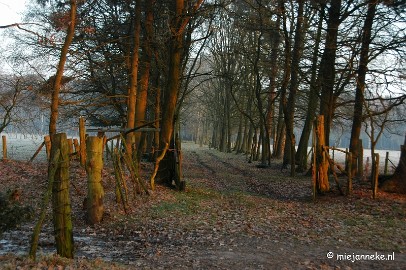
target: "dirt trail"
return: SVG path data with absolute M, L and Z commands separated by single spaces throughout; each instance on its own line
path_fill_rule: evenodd
M 114 182 L 110 173 L 106 173 L 104 178 L 106 215 L 102 223 L 94 227 L 89 227 L 83 223 L 82 197 L 73 190 L 72 197 L 74 232 L 77 258 L 101 259 L 122 263 L 124 268 L 155 269 L 403 269 L 406 264 L 406 198 L 393 195 L 380 194 L 380 199 L 372 201 L 364 187 L 355 185 L 354 197 L 344 197 L 335 192 L 319 198 L 317 202 L 311 202 L 310 179 L 306 177 L 289 178 L 286 173 L 280 171 L 278 163 L 273 164 L 270 168 L 260 169 L 253 164 L 248 164 L 242 155 L 220 153 L 207 148 L 199 148 L 192 144 L 184 144 L 184 177 L 187 182 L 187 191 L 182 193 L 160 187 L 151 197 L 138 197 L 133 199 L 131 215 L 126 216 L 114 202 Z M 0 241 L 0 254 L 6 251 L 18 254 L 26 250 L 34 222 L 22 225 L 19 229 L 5 233 Z M 40 200 L 42 192 L 36 187 L 44 185 L 43 171 L 29 178 L 19 178 L 20 188 L 24 190 L 26 202 Z M 386 255 L 394 252 L 395 256 L 393 261 L 372 260 L 352 261 L 337 260 L 337 254 L 350 256 L 372 254 Z M 49 219 L 41 235 L 40 252 L 47 253 L 54 252 L 51 223 Z M 79 169 L 74 169 L 72 175 L 78 189 L 85 190 L 85 174 Z M 1 189 L 15 184 L 18 176 L 9 171 L 8 176 L 0 182 Z M 0 162 L 0 170 L 12 170 Z M 333 259 L 327 258 L 327 252 L 333 252 Z M 4 260 L 0 257 L 0 269 Z

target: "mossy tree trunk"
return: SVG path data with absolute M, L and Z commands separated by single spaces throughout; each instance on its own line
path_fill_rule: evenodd
M 59 133 L 52 136 L 51 160 L 54 160 L 56 155 L 60 152 L 60 157 L 57 169 L 56 169 L 52 191 L 53 220 L 55 241 L 56 240 L 57 254 L 63 257 L 69 258 L 73 258 L 74 246 L 71 216 L 71 208 L 69 194 L 69 147 L 66 134 L 64 133 Z

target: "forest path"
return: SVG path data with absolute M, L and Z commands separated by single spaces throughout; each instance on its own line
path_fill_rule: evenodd
M 105 189 L 105 216 L 101 224 L 94 226 L 87 226 L 83 220 L 84 213 L 82 205 L 86 188 L 86 175 L 80 166 L 73 164 L 71 170 L 71 180 L 81 193 L 71 190 L 76 259 L 101 259 L 121 263 L 121 268 L 138 269 L 403 269 L 406 264 L 406 197 L 380 193 L 378 200 L 371 200 L 369 190 L 354 182 L 354 195 L 350 197 L 340 196 L 336 190 L 312 202 L 310 177 L 299 176 L 295 178 L 288 177 L 288 172 L 281 172 L 279 163 L 274 162 L 269 168 L 261 169 L 256 167 L 254 163 L 249 164 L 244 156 L 231 153 L 221 153 L 215 150 L 189 143 L 183 143 L 183 171 L 187 186 L 185 193 L 159 186 L 151 196 L 138 196 L 131 199 L 131 212 L 126 216 L 114 199 L 114 175 L 106 169 L 103 175 L 103 185 Z M 11 187 L 23 190 L 21 202 L 37 207 L 42 197 L 46 181 L 46 167 L 23 163 L 0 163 L 0 169 L 3 178 L 0 182 L 0 187 L 5 190 Z M 35 220 L 4 234 L 0 242 L 0 255 L 5 249 L 16 254 L 26 253 Z M 48 218 L 41 235 L 38 251 L 48 254 L 54 252 L 51 222 Z M 336 254 L 358 255 L 373 254 L 385 255 L 394 253 L 394 261 L 368 260 L 351 262 L 337 259 Z M 145 181 L 153 165 L 143 164 Z M 0 269 L 10 261 L 5 257 L 0 256 Z M 333 252 L 333 259 L 326 258 L 327 252 Z
M 255 163 L 248 163 L 245 155 L 232 153 L 222 153 L 216 150 L 205 147 L 196 148 L 196 146 L 191 144 L 186 144 L 183 148 L 185 154 L 184 177 L 193 179 L 196 182 L 196 169 L 192 170 L 193 174 L 188 172 L 188 166 L 194 166 L 201 168 L 201 172 L 205 179 L 209 176 L 213 178 L 205 184 L 221 192 L 246 192 L 252 195 L 264 196 L 279 200 L 289 200 L 308 201 L 311 196 L 311 182 L 310 178 L 299 175 L 295 178 L 289 177 L 286 171 L 281 171 L 281 165 L 279 161 L 273 161 L 269 167 L 261 168 L 257 167 Z

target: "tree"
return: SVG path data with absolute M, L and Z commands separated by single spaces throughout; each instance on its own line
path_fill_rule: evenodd
M 186 4 L 184 0 L 176 0 L 175 3 L 171 3 L 170 7 L 172 12 L 172 17 L 170 21 L 170 25 L 171 37 L 169 46 L 170 48 L 169 55 L 168 78 L 167 76 L 168 83 L 165 90 L 165 97 L 162 110 L 162 118 L 160 126 L 161 130 L 159 139 L 161 155 L 166 158 L 164 162 L 168 165 L 166 170 L 161 170 L 158 176 L 161 182 L 166 183 L 171 185 L 173 173 L 171 170 L 175 157 L 172 155 L 167 155 L 167 151 L 173 137 L 174 125 L 175 120 L 174 118 L 181 82 L 182 60 L 184 45 L 183 40 L 186 27 L 192 15 L 186 15 Z M 199 0 L 193 4 L 189 3 L 192 7 L 191 14 L 195 13 L 203 2 L 203 0 Z M 180 188 L 180 183 L 176 183 L 176 187 Z M 156 166 L 160 166 L 158 162 Z
M 328 12 L 327 32 L 326 35 L 325 46 L 321 60 L 318 80 L 321 88 L 320 105 L 320 114 L 324 116 L 325 142 L 327 146 L 329 145 L 330 131 L 333 116 L 334 106 L 333 99 L 335 76 L 335 71 L 337 44 L 338 29 L 341 22 L 340 16 L 341 0 L 332 0 L 329 7 Z
M 17 110 L 20 105 L 21 97 L 23 91 L 25 86 L 23 77 L 19 76 L 17 77 L 13 76 L 9 76 L 3 75 L 1 79 L 1 83 L 0 90 L 1 88 L 0 105 L 0 134 L 4 131 L 6 127 L 13 123 L 18 123 L 19 119 L 15 117 L 16 113 L 15 110 Z
M 141 26 L 141 0 L 136 0 L 135 7 L 135 12 L 134 16 L 135 18 L 134 29 L 132 35 L 133 39 L 132 44 L 131 59 L 130 68 L 129 66 L 130 73 L 128 91 L 127 116 L 127 122 L 126 126 L 128 129 L 132 129 L 135 127 L 136 101 L 137 103 L 136 95 L 137 97 L 138 75 L 139 53 L 140 36 Z M 133 133 L 128 133 L 126 139 L 126 149 L 127 153 L 131 156 L 132 152 L 135 138 Z
M 354 106 L 354 113 L 351 133 L 350 150 L 352 154 L 352 160 L 349 162 L 352 162 L 352 170 L 351 174 L 356 176 L 357 170 L 357 163 L 359 144 L 359 138 L 361 129 L 363 114 L 364 97 L 365 79 L 367 73 L 367 69 L 369 53 L 369 47 L 372 40 L 372 28 L 376 10 L 378 0 L 369 0 L 368 2 L 367 13 L 362 30 L 362 41 L 360 57 L 357 73 L 356 86 L 356 90 Z
M 324 5 L 320 5 L 319 18 L 318 18 L 316 34 L 314 38 L 314 49 L 312 53 L 311 62 L 311 76 L 309 85 L 310 89 L 308 95 L 307 108 L 304 125 L 302 131 L 296 154 L 296 158 L 298 166 L 298 171 L 303 171 L 307 169 L 307 151 L 310 134 L 312 130 L 313 123 L 316 115 L 316 110 L 318 103 L 318 98 L 319 90 L 316 85 L 317 72 L 318 62 L 319 56 L 318 58 L 323 23 L 323 19 L 325 11 Z
M 291 67 L 290 82 L 289 93 L 288 99 L 283 101 L 284 113 L 287 137 L 289 138 L 291 167 L 291 176 L 295 176 L 296 167 L 295 154 L 295 141 L 294 128 L 295 102 L 297 94 L 299 82 L 299 64 L 303 48 L 304 34 L 305 34 L 304 27 L 304 20 L 303 16 L 304 10 L 304 2 L 306 1 L 300 0 L 298 4 L 298 8 L 297 21 L 295 30 L 295 34 L 293 51 Z
M 52 135 L 56 134 L 57 126 L 56 128 L 58 116 L 59 98 L 59 94 L 61 87 L 61 83 L 67 58 L 69 47 L 72 42 L 75 32 L 76 18 L 77 4 L 77 0 L 70 0 L 69 4 L 70 6 L 69 19 L 66 23 L 67 31 L 65 39 L 61 51 L 54 82 L 51 100 L 51 110 L 49 128 L 49 134 L 52 139 Z

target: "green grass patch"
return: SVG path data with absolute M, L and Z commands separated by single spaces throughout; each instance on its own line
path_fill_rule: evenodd
M 175 201 L 164 201 L 152 207 L 151 211 L 153 212 L 154 216 L 159 217 L 164 217 L 168 215 L 192 215 L 198 213 L 206 208 L 205 203 L 212 202 L 213 200 L 217 200 L 221 198 L 221 196 L 213 191 L 201 188 L 190 188 L 184 192 L 180 192 L 174 191 Z

